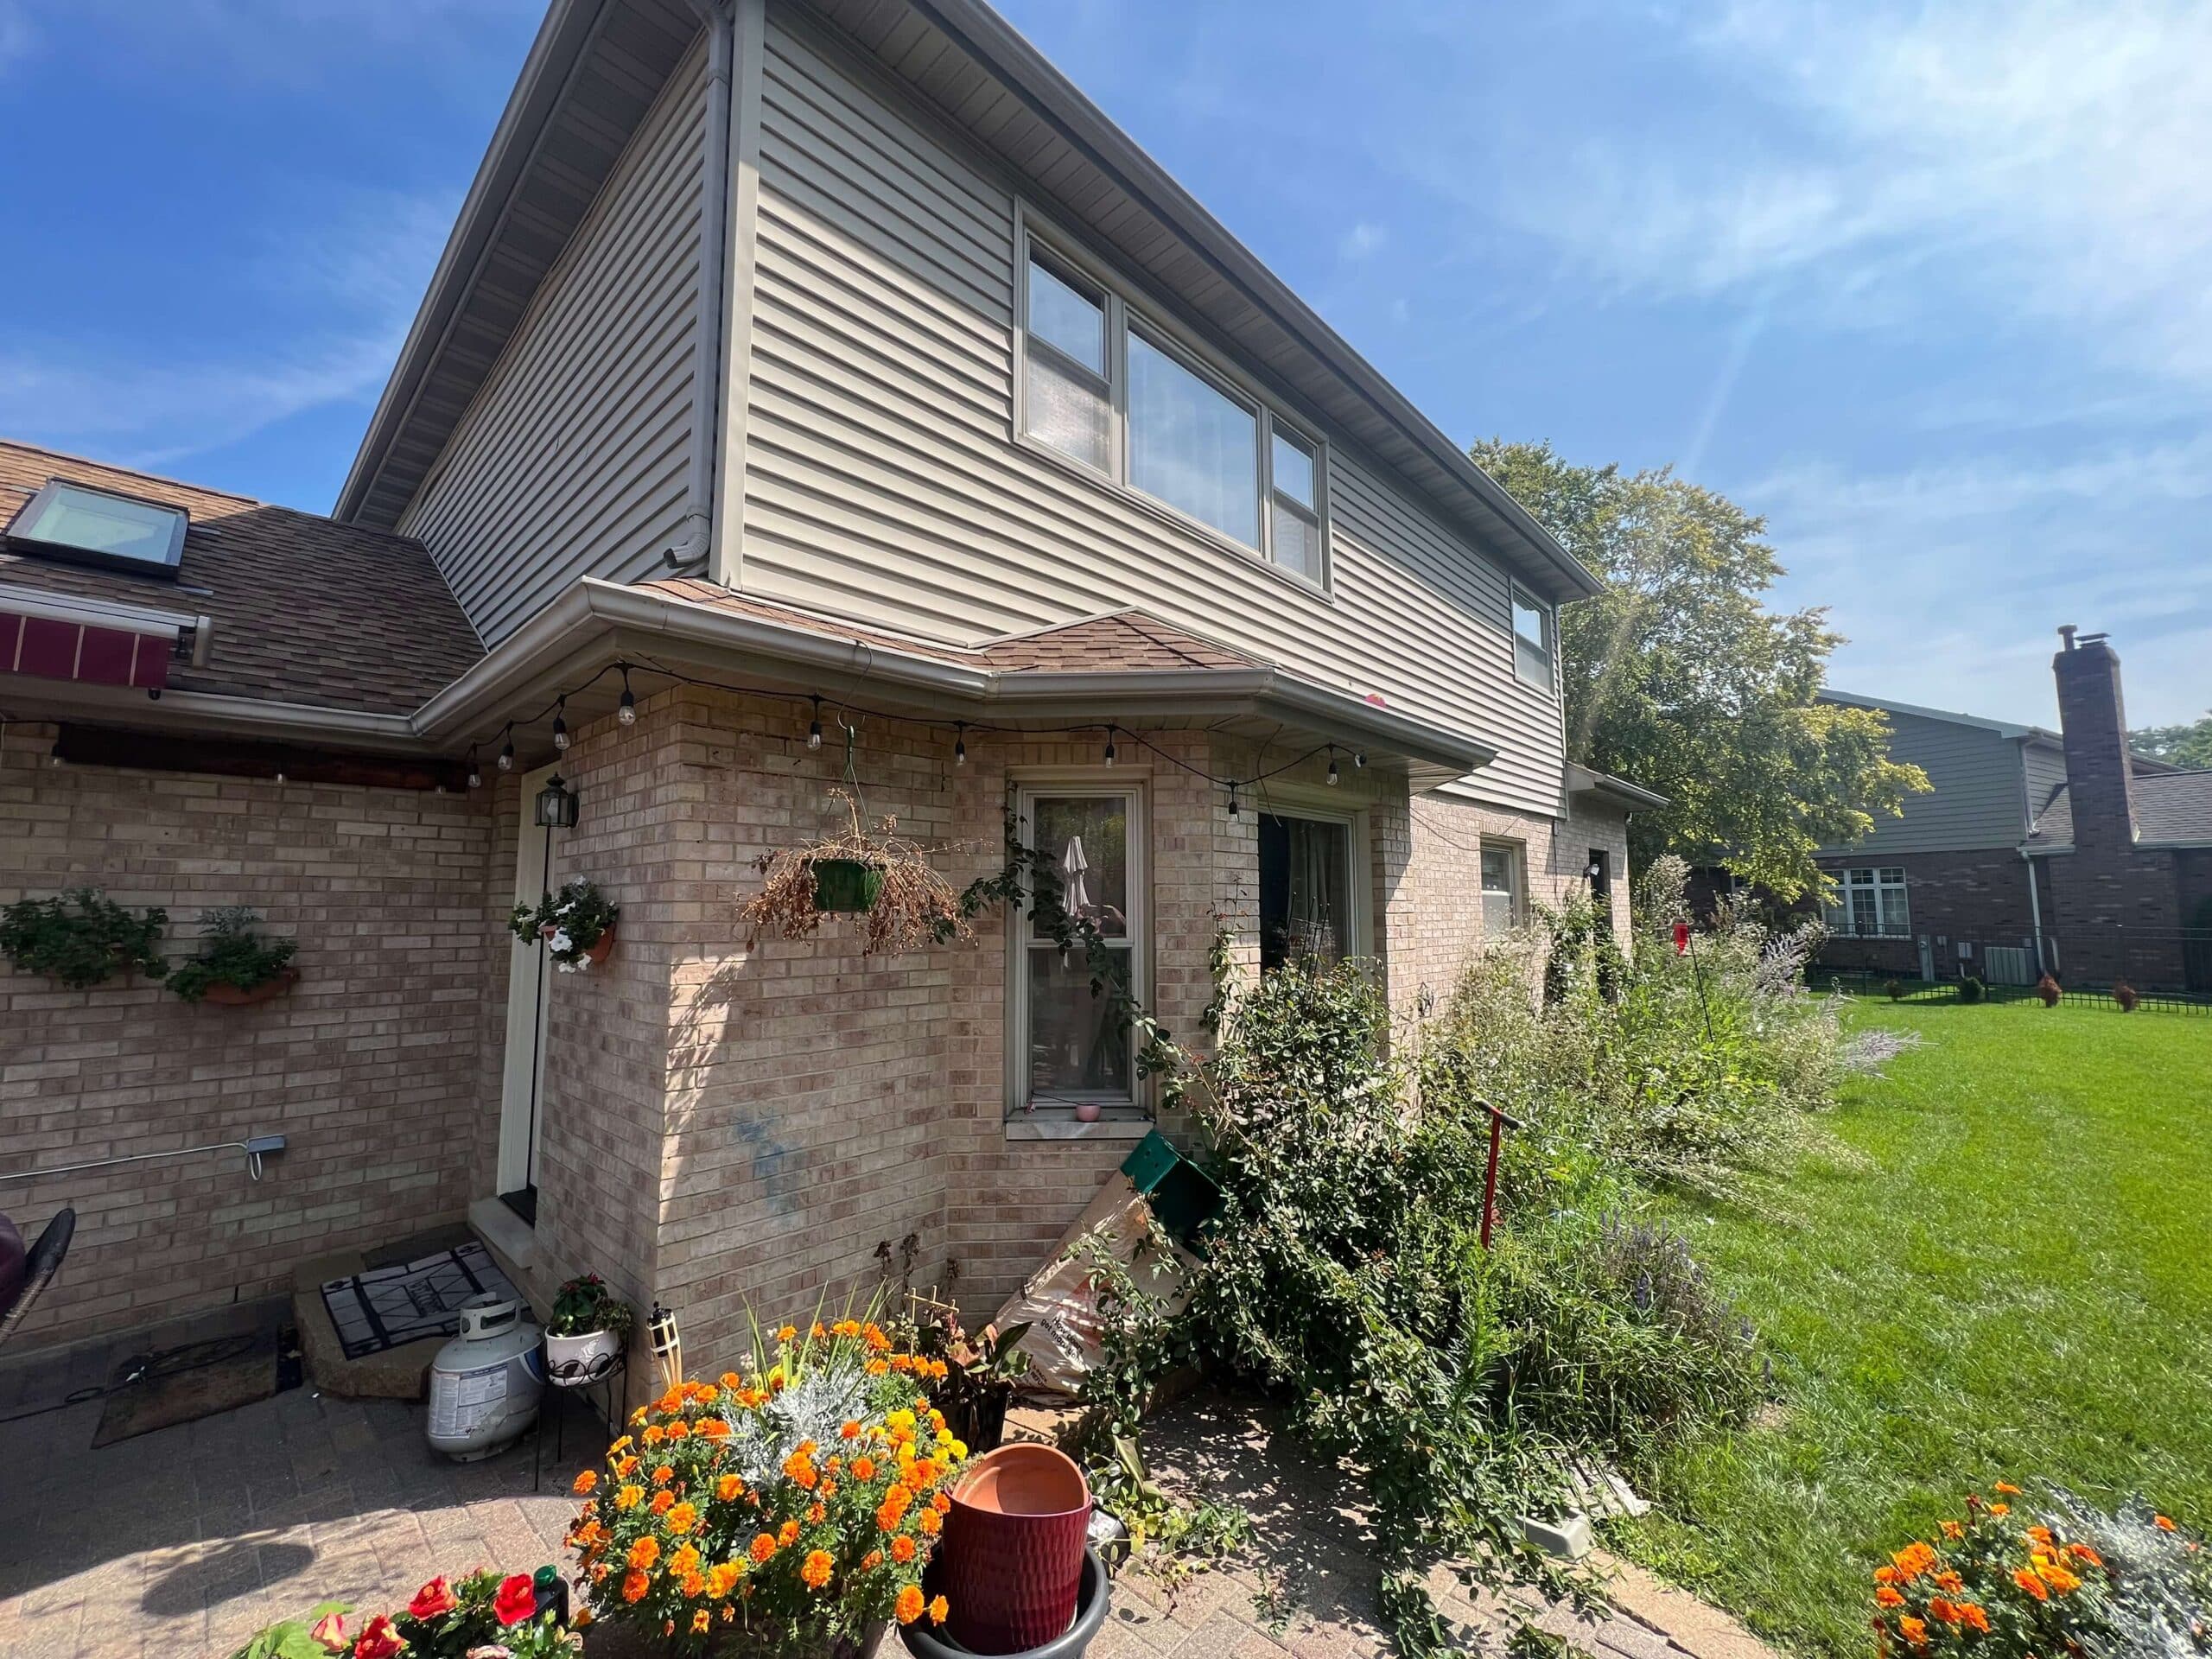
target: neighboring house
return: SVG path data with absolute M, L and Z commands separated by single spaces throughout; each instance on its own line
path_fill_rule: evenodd
M 2118 657 L 2101 635 L 2080 636 L 2069 626 L 2054 661 L 2061 732 L 1829 690 L 1828 701 L 1884 710 L 1891 727 L 1891 757 L 1923 766 L 1933 785 L 1852 848 L 1821 849 L 1819 862 L 1838 884 L 1824 963 L 1910 977 L 1956 979 L 1972 972 L 1993 982 L 2028 984 L 2046 969 L 2069 984 L 2101 986 L 2125 980 L 2141 989 L 2212 992 L 2212 772 L 2183 771 L 2129 750 Z
M 555 0 L 329 521 L 17 445 L 0 450 L 0 811 L 10 820 L 0 899 L 92 881 L 127 904 L 167 906 L 181 946 L 200 907 L 245 901 L 301 941 L 297 989 L 256 1009 L 192 1007 L 143 984 L 74 991 L 0 976 L 0 1173 L 286 1135 L 257 1185 L 229 1152 L 0 1183 L 0 1204 L 31 1225 L 66 1201 L 83 1216 L 66 1280 L 29 1333 L 56 1342 L 284 1285 L 301 1260 L 467 1217 L 536 1294 L 582 1268 L 678 1312 L 696 1352 L 727 1344 L 751 1306 L 784 1312 L 873 1277 L 877 1243 L 918 1234 L 925 1272 L 957 1256 L 963 1298 L 987 1310 L 1033 1270 L 1156 1114 L 1086 983 L 1020 917 L 986 916 L 976 939 L 890 961 L 861 957 L 849 927 L 751 948 L 735 913 L 761 855 L 833 827 L 849 763 L 870 812 L 933 844 L 956 887 L 1001 868 L 1006 815 L 1048 846 L 1080 827 L 1092 896 L 1122 918 L 1130 979 L 1173 1033 L 1198 1037 L 1217 926 L 1248 972 L 1301 950 L 1370 957 L 1401 1010 L 1446 992 L 1483 940 L 1588 883 L 1626 924 L 1625 813 L 1657 798 L 1565 761 L 1555 613 L 1594 579 L 998 17 L 974 0 L 747 0 L 703 16 L 677 0 Z M 589 974 L 557 976 L 504 931 L 505 912 L 568 874 L 589 875 L 622 907 L 614 955 Z M 532 804 L 556 775 L 580 797 L 573 830 L 538 829 Z M 41 490 L 68 505 L 41 543 L 18 512 Z

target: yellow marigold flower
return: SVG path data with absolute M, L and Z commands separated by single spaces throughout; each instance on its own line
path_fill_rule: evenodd
M 690 1532 L 696 1523 L 697 1515 L 696 1506 L 688 1502 L 676 1503 L 668 1512 L 665 1524 L 670 1532 L 679 1535 Z
M 645 1500 L 645 1489 L 639 1485 L 629 1484 L 620 1489 L 616 1496 L 615 1503 L 618 1510 L 626 1511 L 635 1508 Z
M 949 1605 L 945 1597 L 940 1594 L 931 1599 L 928 1604 L 927 1613 L 932 1624 L 943 1625 L 949 1613 Z
M 805 1558 L 801 1569 L 802 1581 L 810 1588 L 820 1589 L 829 1583 L 834 1566 L 833 1557 L 826 1551 L 818 1548 L 810 1552 Z
M 720 1599 L 727 1596 L 735 1586 L 742 1571 L 736 1561 L 725 1561 L 710 1567 L 708 1575 L 708 1593 L 711 1599 Z
M 595 1488 L 599 1478 L 596 1471 L 586 1469 L 578 1473 L 572 1484 L 572 1491 L 578 1495 L 591 1493 Z
M 641 1570 L 652 1567 L 658 1559 L 660 1549 L 658 1539 L 649 1534 L 637 1539 L 632 1545 L 627 1554 L 628 1565 L 632 1568 Z
M 750 1559 L 756 1564 L 765 1564 L 775 1554 L 778 1546 L 776 1539 L 768 1533 L 763 1532 L 755 1535 L 749 1548 Z
M 668 1572 L 680 1580 L 687 1580 L 694 1574 L 702 1564 L 702 1556 L 695 1545 L 688 1541 L 670 1559 Z
M 610 1459 L 628 1450 L 634 1444 L 630 1435 L 625 1434 L 615 1440 L 608 1448 L 608 1456 Z
M 789 1343 L 796 1338 L 797 1331 L 795 1326 L 787 1324 L 779 1328 L 776 1333 L 776 1339 L 780 1343 Z
M 923 1595 L 918 1586 L 907 1584 L 899 1591 L 894 1607 L 894 1614 L 900 1624 L 911 1624 L 923 1614 L 925 1605 Z
M 691 1628 L 694 1633 L 704 1633 L 710 1628 L 711 1619 L 709 1611 L 704 1608 L 695 1611 L 691 1624 Z
M 717 1499 L 723 1502 L 734 1501 L 742 1493 L 743 1483 L 735 1473 L 726 1473 L 718 1478 L 715 1490 Z
M 911 1562 L 917 1554 L 917 1546 L 913 1538 L 906 1535 L 900 1535 L 893 1539 L 891 1548 L 891 1557 L 894 1561 L 903 1565 Z

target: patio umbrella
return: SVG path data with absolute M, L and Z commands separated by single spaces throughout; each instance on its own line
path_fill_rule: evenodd
M 1070 917 L 1080 916 L 1090 905 L 1084 881 L 1088 863 L 1079 836 L 1070 837 L 1060 862 L 1063 887 L 1061 899 L 1063 911 Z

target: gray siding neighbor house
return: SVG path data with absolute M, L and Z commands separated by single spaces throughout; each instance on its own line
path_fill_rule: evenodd
M 2128 750 L 2118 657 L 2101 635 L 2079 636 L 2069 627 L 2053 664 L 2062 720 L 2060 731 L 1832 690 L 1828 701 L 1883 710 L 1890 719 L 1892 758 L 1921 766 L 1933 785 L 1853 846 L 1821 849 L 1820 865 L 1837 882 L 1823 963 L 1910 978 L 1957 979 L 1971 973 L 1992 982 L 2028 984 L 2045 971 L 2069 984 L 2108 985 L 2123 980 L 2141 989 L 2212 992 L 2212 772 L 2183 771 Z

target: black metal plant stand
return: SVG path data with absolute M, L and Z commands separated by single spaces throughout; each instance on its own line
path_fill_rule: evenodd
M 626 1351 L 620 1350 L 590 1363 L 572 1363 L 559 1368 L 548 1367 L 549 1403 L 542 1408 L 534 1436 L 532 1492 L 541 1491 L 543 1434 L 547 1415 L 553 1416 L 556 1433 L 555 1455 L 557 1465 L 564 1455 L 566 1404 L 569 1396 L 576 1395 L 593 1404 L 602 1421 L 606 1440 L 611 1442 L 619 1430 L 627 1367 Z M 593 1402 L 593 1391 L 603 1389 L 602 1404 Z

